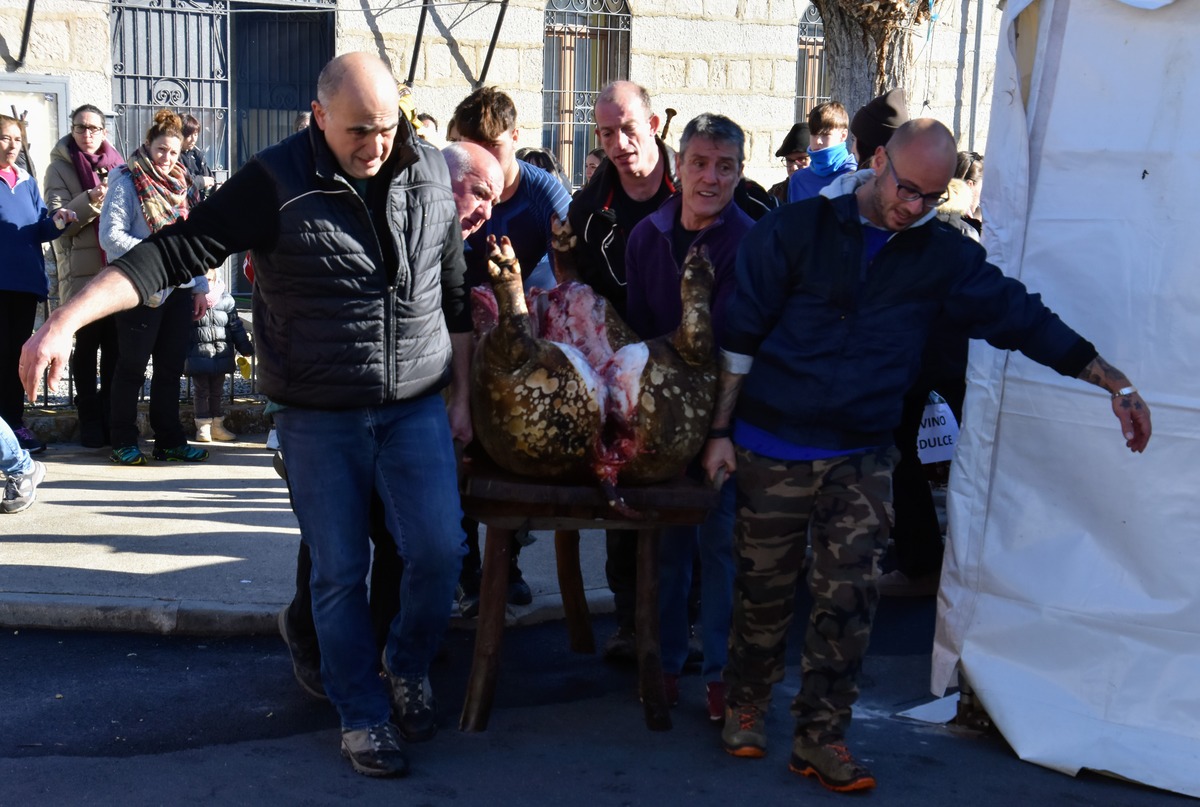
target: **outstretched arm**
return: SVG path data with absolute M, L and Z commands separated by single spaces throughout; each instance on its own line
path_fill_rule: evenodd
M 30 401 L 36 401 L 37 386 L 44 370 L 49 369 L 48 387 L 53 389 L 65 372 L 72 345 L 72 337 L 78 329 L 115 312 L 135 307 L 140 301 L 136 288 L 122 272 L 110 266 L 106 268 L 86 285 L 80 293 L 72 297 L 69 302 L 55 310 L 40 328 L 24 345 L 19 362 L 19 373 L 23 386 Z
M 1113 411 L 1120 422 L 1127 446 L 1134 452 L 1143 452 L 1151 436 L 1151 420 L 1149 408 L 1125 374 L 1113 366 L 1100 356 L 1096 356 L 1084 369 L 1080 374 L 1080 378 L 1104 389 L 1111 394 Z

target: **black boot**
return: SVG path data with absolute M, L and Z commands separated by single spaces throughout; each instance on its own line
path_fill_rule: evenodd
M 77 395 L 75 399 L 80 429 L 80 442 L 84 447 L 93 448 L 101 448 L 109 445 L 106 426 L 106 419 L 98 395 Z

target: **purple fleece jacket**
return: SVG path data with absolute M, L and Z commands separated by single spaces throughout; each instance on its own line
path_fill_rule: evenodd
M 628 301 L 626 322 L 642 339 L 649 339 L 675 331 L 682 319 L 681 285 L 683 257 L 672 255 L 672 231 L 681 209 L 681 198 L 677 193 L 634 228 L 629 238 L 625 258 Z M 712 300 L 712 319 L 717 345 L 723 332 L 726 304 L 734 289 L 734 269 L 737 252 L 742 239 L 754 224 L 753 220 L 732 201 L 712 224 L 700 231 L 693 242 L 693 246 L 707 245 L 715 276 Z

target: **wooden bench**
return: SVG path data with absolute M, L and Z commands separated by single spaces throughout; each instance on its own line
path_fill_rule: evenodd
M 511 536 L 519 529 L 555 530 L 556 566 L 572 651 L 595 654 L 595 644 L 580 569 L 579 545 L 581 529 L 630 529 L 638 531 L 636 614 L 636 640 L 639 674 L 639 689 L 647 726 L 653 730 L 670 730 L 671 721 L 663 683 L 659 638 L 657 541 L 660 530 L 667 526 L 700 524 L 718 501 L 718 492 L 686 477 L 654 485 L 618 488 L 626 503 L 645 518 L 637 521 L 614 513 L 597 484 L 565 484 L 519 476 L 502 470 L 488 459 L 476 456 L 466 462 L 461 501 L 465 514 L 488 527 L 483 557 L 478 623 L 473 661 L 459 728 L 472 733 L 486 730 L 494 698 L 505 619 Z

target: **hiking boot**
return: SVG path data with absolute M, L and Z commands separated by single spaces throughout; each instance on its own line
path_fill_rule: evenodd
M 706 699 L 709 721 L 715 724 L 721 724 L 725 718 L 726 701 L 725 696 L 725 683 L 720 681 L 706 683 Z
M 155 448 L 152 455 L 155 460 L 164 461 L 195 462 L 201 462 L 207 460 L 209 456 L 209 451 L 184 444 L 180 446 L 165 449 Z
M 36 498 L 36 489 L 45 476 L 45 467 L 43 463 L 36 461 L 32 461 L 33 466 L 31 470 L 23 474 L 12 475 L 7 478 L 0 507 L 5 514 L 14 514 L 29 508 L 34 502 Z
M 31 454 L 37 454 L 42 452 L 47 448 L 46 443 L 39 438 L 28 428 L 23 426 L 12 430 L 17 439 L 21 448 L 27 451 Z
M 394 675 L 389 669 L 385 652 L 383 658 L 383 668 L 388 682 L 394 720 L 403 738 L 409 742 L 420 742 L 432 739 L 437 731 L 436 704 L 427 677 L 407 678 Z
M 844 743 L 833 743 L 821 745 L 809 745 L 798 740 L 794 742 L 789 768 L 793 772 L 806 776 L 814 776 L 826 788 L 836 792 L 848 792 L 873 788 L 877 785 L 873 774 L 853 757 Z
M 390 723 L 384 723 L 368 728 L 342 731 L 341 746 L 341 754 L 348 759 L 356 772 L 367 776 L 380 777 L 399 777 L 407 775 L 409 771 L 409 763 L 406 755 L 400 746 L 396 728 Z
M 605 661 L 614 662 L 637 663 L 637 656 L 636 635 L 634 630 L 627 628 L 619 628 L 607 641 L 604 648 L 603 657 Z
M 288 648 L 295 679 L 304 692 L 317 699 L 328 700 L 320 673 L 320 649 L 314 637 L 306 638 L 297 636 L 290 629 L 288 614 L 289 608 L 285 606 L 278 614 L 277 622 L 280 634 Z
M 110 460 L 115 463 L 128 466 L 135 466 L 148 464 L 146 458 L 137 445 L 114 448 L 110 455 Z
M 722 742 L 726 752 L 734 756 L 750 758 L 763 758 L 766 754 L 766 746 L 765 711 L 753 705 L 741 705 L 734 707 L 726 706 L 722 734 Z

